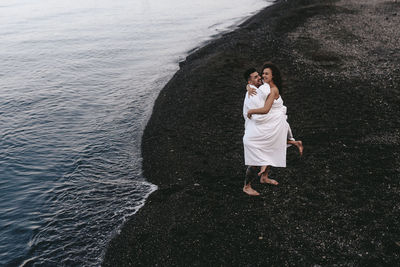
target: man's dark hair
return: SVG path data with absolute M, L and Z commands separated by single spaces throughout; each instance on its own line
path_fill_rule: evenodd
M 255 72 L 256 72 L 258 71 L 254 68 L 250 68 L 244 72 L 244 76 L 243 76 L 246 81 L 248 81 L 250 77 L 251 74 Z

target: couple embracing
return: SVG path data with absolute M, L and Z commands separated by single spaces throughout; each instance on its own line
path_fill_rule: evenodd
M 257 196 L 260 194 L 250 186 L 256 179 L 260 179 L 260 183 L 278 185 L 278 182 L 268 176 L 270 167 L 286 167 L 286 150 L 288 146 L 293 145 L 297 147 L 301 156 L 303 151 L 303 146 L 301 141 L 296 141 L 293 137 L 291 129 L 287 121 L 286 108 L 281 97 L 282 91 L 282 81 L 279 69 L 273 63 L 265 63 L 261 70 L 262 78 L 254 68 L 249 69 L 244 73 L 244 77 L 247 82 L 247 91 L 244 102 L 243 109 L 243 115 L 245 119 L 245 133 L 243 138 L 245 163 L 248 167 L 246 173 L 245 182 L 243 190 L 247 195 Z

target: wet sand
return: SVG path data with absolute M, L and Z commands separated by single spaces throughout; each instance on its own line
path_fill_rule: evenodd
M 103 262 L 103 266 L 225 266 L 338 265 L 353 266 L 378 265 L 398 265 L 400 261 L 400 108 L 400 3 L 393 1 L 330 1 L 281 1 L 257 14 L 235 31 L 225 35 L 189 56 L 173 78 L 160 93 L 143 137 L 142 147 L 144 173 L 149 181 L 158 185 L 160 189 L 149 197 L 144 207 L 124 225 L 120 233 L 111 241 Z M 288 120 L 296 138 L 302 140 L 305 147 L 304 156 L 300 158 L 295 148 L 288 148 L 287 168 L 274 168 L 270 176 L 280 182 L 279 187 L 256 183 L 255 187 L 261 194 L 260 198 L 247 196 L 242 191 L 245 170 L 242 141 L 244 122 L 241 111 L 246 87 L 241 74 L 250 66 L 259 68 L 267 59 L 279 65 L 284 75 L 285 85 L 282 97 L 288 109 Z

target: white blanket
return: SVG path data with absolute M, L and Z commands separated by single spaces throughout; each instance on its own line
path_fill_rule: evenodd
M 245 134 L 243 138 L 244 148 L 245 164 L 252 166 L 263 166 L 286 167 L 286 155 L 288 126 L 286 112 L 286 108 L 281 97 L 275 100 L 268 114 L 264 114 L 260 115 L 256 114 L 250 119 L 247 118 L 247 113 L 249 109 L 259 108 L 264 106 L 266 100 L 270 92 L 270 88 L 268 84 L 264 84 L 257 89 L 257 95 L 248 97 L 248 93 L 246 93 L 243 108 L 243 115 L 245 119 Z

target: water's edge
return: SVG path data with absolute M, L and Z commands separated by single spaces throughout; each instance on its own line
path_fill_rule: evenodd
M 273 13 L 274 6 L 282 2 L 286 2 L 286 0 L 275 0 L 265 7 L 255 12 L 249 17 L 245 18 L 229 28 L 229 29 L 214 36 L 209 40 L 203 42 L 198 46 L 187 51 L 185 59 L 179 62 L 178 61 L 179 69 L 166 84 L 159 93 L 156 99 L 151 113 L 147 118 L 144 129 L 141 136 L 141 149 L 143 162 L 142 163 L 143 175 L 147 182 L 148 182 L 155 186 L 154 190 L 147 195 L 144 202 L 134 215 L 127 218 L 123 224 L 109 242 L 104 254 L 102 257 L 102 265 L 107 266 L 112 262 L 111 250 L 113 250 L 117 247 L 121 248 L 126 244 L 122 244 L 119 239 L 125 239 L 124 235 L 124 231 L 128 231 L 137 220 L 141 218 L 141 214 L 145 209 L 149 210 L 154 203 L 153 198 L 158 198 L 157 194 L 159 193 L 164 194 L 164 191 L 172 185 L 173 187 L 175 182 L 163 178 L 155 179 L 154 175 L 148 175 L 151 171 L 151 163 L 147 162 L 146 168 L 143 166 L 147 160 L 146 155 L 143 155 L 144 149 L 143 139 L 146 139 L 145 135 L 147 135 L 147 142 L 153 138 L 147 132 L 154 122 L 154 115 L 158 111 L 154 111 L 160 106 L 160 101 L 164 102 L 163 95 L 167 90 L 171 90 L 170 86 L 175 83 L 175 80 L 178 76 L 183 75 L 188 64 L 193 65 L 195 61 L 202 60 L 209 53 L 214 53 L 217 45 L 218 46 L 225 42 L 227 38 L 230 39 L 231 35 L 241 31 L 249 25 L 253 24 L 255 20 L 261 19 L 266 10 L 269 10 Z M 152 218 L 156 220 L 156 217 Z M 111 259 L 106 259 L 108 257 Z
M 239 29 L 216 40 L 189 56 L 158 96 L 142 139 L 143 168 L 146 179 L 158 186 L 158 190 L 149 196 L 144 207 L 122 227 L 121 234 L 110 241 L 102 266 L 188 266 L 218 266 L 277 265 L 363 265 L 374 262 L 378 265 L 395 265 L 398 261 L 399 209 L 394 209 L 398 202 L 398 170 L 394 167 L 398 161 L 398 138 L 382 138 L 382 129 L 386 129 L 385 136 L 393 136 L 392 127 L 398 124 L 398 95 L 394 93 L 395 83 L 398 79 L 396 51 L 399 38 L 387 38 L 392 42 L 377 42 L 376 34 L 384 31 L 384 35 L 392 37 L 398 24 L 398 16 L 391 15 L 393 8 L 400 8 L 396 2 L 378 6 L 370 3 L 361 5 L 357 0 L 347 1 L 293 0 L 279 2 L 255 15 Z M 242 73 L 247 67 L 260 67 L 267 59 L 275 62 L 285 74 L 284 100 L 289 108 L 289 121 L 296 137 L 306 145 L 306 152 L 301 158 L 294 149 L 288 151 L 289 169 L 272 171 L 280 180 L 280 187 L 255 185 L 261 196 L 254 199 L 241 192 L 244 174 L 242 143 L 243 120 L 241 110 L 245 88 Z M 347 50 L 349 42 L 362 51 Z M 387 68 L 381 63 L 384 58 L 391 66 Z M 338 42 L 332 44 L 332 34 L 337 37 Z M 377 96 L 378 86 L 385 94 Z M 375 53 L 381 51 L 379 56 L 364 57 Z M 379 72 L 383 69 L 389 74 L 383 75 Z M 354 36 L 363 36 L 362 41 Z M 371 71 L 376 79 L 371 79 Z
M 143 123 L 145 126 L 140 137 L 141 151 L 143 154 L 143 138 L 149 122 L 152 118 L 158 100 L 160 96 L 174 79 L 178 73 L 182 72 L 182 67 L 195 58 L 202 57 L 211 48 L 215 46 L 215 44 L 220 42 L 226 36 L 240 30 L 245 27 L 261 14 L 266 9 L 267 9 L 283 0 L 276 0 L 270 1 L 268 5 L 260 10 L 254 12 L 249 16 L 245 17 L 226 29 L 214 35 L 208 40 L 202 42 L 198 45 L 187 51 L 185 55 L 181 55 L 185 60 L 178 61 L 177 64 L 180 68 L 173 74 L 171 78 L 159 92 L 154 103 L 152 111 L 148 114 Z M 134 213 L 124 218 L 123 224 L 116 229 L 110 239 L 109 244 L 116 238 L 122 234 L 124 228 L 134 222 L 142 209 L 151 204 L 151 200 L 148 201 L 151 196 L 160 189 L 159 186 L 159 181 L 153 181 L 144 174 L 145 182 L 149 183 L 152 188 L 150 192 L 146 194 L 143 200 Z M 108 250 L 108 247 L 104 250 L 101 256 L 102 262 L 103 262 Z M 142 154 L 143 162 L 145 159 Z

